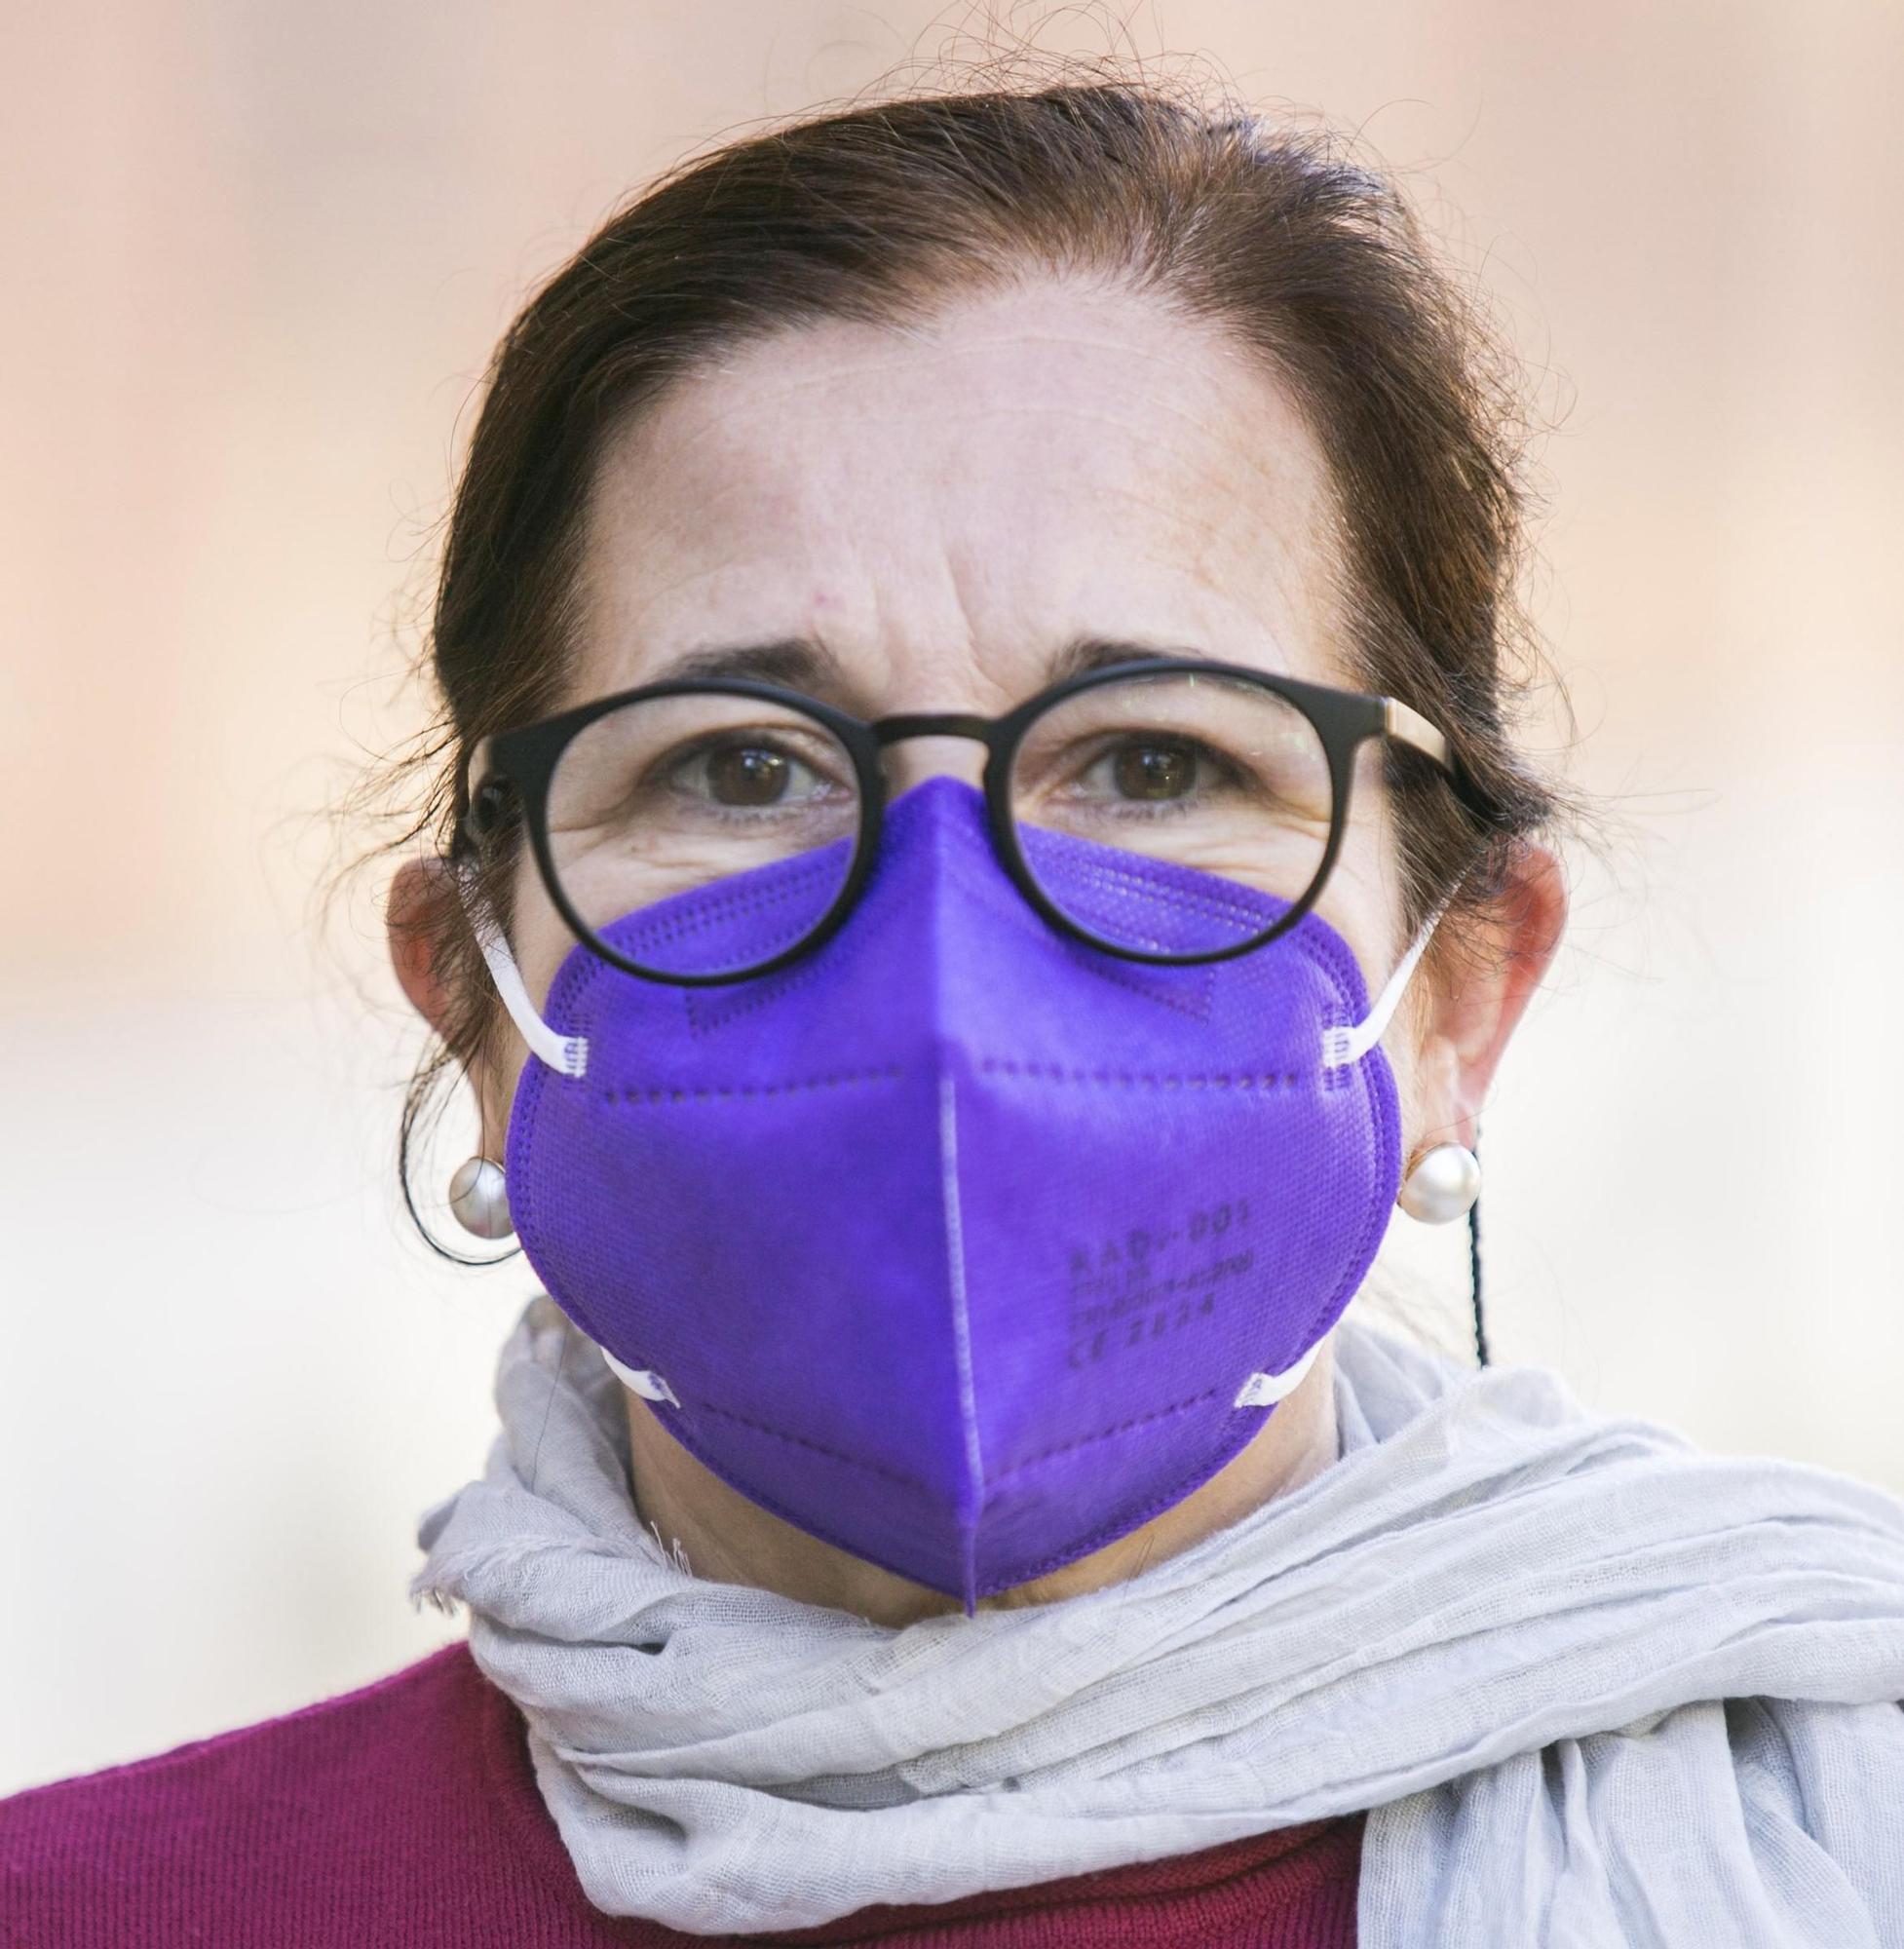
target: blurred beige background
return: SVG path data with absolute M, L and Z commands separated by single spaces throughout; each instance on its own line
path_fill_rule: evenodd
M 385 964 L 373 873 L 324 946 L 311 933 L 311 890 L 331 857 L 318 810 L 417 720 L 395 679 L 485 358 L 525 292 L 643 177 L 729 129 L 856 92 L 963 19 L 904 0 L 574 0 L 535 7 L 179 4 L 11 11 L 0 369 L 5 404 L 0 757 L 10 807 L 0 863 L 0 1791 L 163 1748 L 369 1681 L 463 1628 L 406 1604 L 416 1516 L 482 1465 L 494 1352 L 532 1285 L 520 1260 L 483 1275 L 440 1266 L 407 1231 L 392 1172 L 400 1084 L 420 1044 Z M 1290 0 L 1164 0 L 1124 14 L 1141 51 L 1207 49 L 1253 100 L 1325 112 L 1408 176 L 1462 262 L 1481 271 L 1561 427 L 1543 451 L 1553 503 L 1533 586 L 1584 734 L 1574 772 L 1626 822 L 1609 860 L 1578 860 L 1575 938 L 1510 1058 L 1485 1125 L 1492 1322 L 1501 1357 L 1554 1364 L 1597 1406 L 1667 1420 L 1715 1448 L 1778 1452 L 1904 1488 L 1904 1280 L 1897 1264 L 1904 1074 L 1904 682 L 1899 592 L 1904 10 L 1873 0 L 1529 8 L 1509 0 L 1318 7 Z M 1397 1222 L 1382 1278 L 1450 1346 L 1462 1335 L 1461 1241 Z M 1048 7 L 1047 49 L 1103 48 L 1104 24 Z M 454 1118 L 422 1182 L 434 1196 L 468 1147 Z

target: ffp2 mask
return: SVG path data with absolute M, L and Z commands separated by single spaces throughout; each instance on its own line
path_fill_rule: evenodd
M 687 989 L 628 976 L 578 944 L 562 962 L 538 1020 L 505 950 L 486 942 L 502 990 L 537 1051 L 519 1080 L 504 1156 L 515 1231 L 546 1287 L 690 1452 L 743 1495 L 810 1533 L 971 1605 L 1102 1548 L 1185 1498 L 1239 1451 L 1296 1381 L 1366 1273 L 1392 1208 L 1401 1161 L 1395 1082 L 1375 1038 L 1423 944 L 1419 940 L 1372 1015 L 1353 952 L 1314 911 L 1273 943 L 1233 960 L 1189 967 L 1140 965 L 1065 938 L 1028 908 L 991 855 L 979 794 L 937 777 L 893 802 L 872 877 L 843 929 L 788 969 L 731 986 Z M 1221 906 L 1250 932 L 1286 912 L 1286 902 L 1195 869 L 1067 837 L 1040 868 L 1169 946 Z M 795 858 L 624 915 L 603 934 L 638 959 L 645 940 L 700 933 L 713 961 L 769 940 L 811 865 Z

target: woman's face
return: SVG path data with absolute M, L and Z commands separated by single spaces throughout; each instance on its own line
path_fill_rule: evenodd
M 1134 294 L 1045 282 L 955 304 L 928 326 L 901 331 L 841 322 L 805 326 L 733 353 L 681 384 L 608 445 L 587 516 L 578 666 L 564 706 L 669 675 L 681 658 L 752 645 L 805 642 L 806 669 L 774 674 L 865 718 L 929 709 L 1000 714 L 1064 673 L 1069 646 L 1091 639 L 1223 661 L 1357 689 L 1335 584 L 1332 506 L 1325 461 L 1284 389 L 1241 349 Z M 1404 947 L 1396 852 L 1374 742 L 1362 747 L 1350 830 L 1317 910 L 1356 952 L 1373 995 Z M 574 942 L 523 855 L 511 943 L 538 1007 Z M 937 771 L 978 782 L 984 749 L 972 741 L 923 739 L 888 749 L 894 794 Z M 523 1051 L 483 1083 L 486 1152 L 498 1156 Z M 1407 1105 L 1412 1092 L 1411 1053 L 1399 1032 L 1389 1039 Z
M 736 669 L 804 689 L 863 718 L 934 711 L 999 715 L 1049 684 L 1085 642 L 1194 655 L 1331 685 L 1358 688 L 1339 593 L 1334 516 L 1326 462 L 1285 390 L 1252 356 L 1151 300 L 1113 288 L 1039 283 L 949 305 L 930 325 L 902 330 L 836 323 L 792 328 L 685 378 L 610 440 L 591 487 L 579 586 L 579 662 L 559 707 L 637 686 L 747 646 L 802 644 L 798 664 Z M 1482 1093 L 1558 936 L 1566 902 L 1552 856 L 1528 846 L 1509 864 L 1494 959 L 1425 961 L 1383 1043 L 1398 1080 L 1407 1157 L 1442 1140 L 1469 1141 Z M 641 1516 L 684 1545 L 696 1570 L 898 1624 L 954 1602 L 781 1522 L 692 1459 L 631 1392 L 626 1397 Z M 1189 1497 L 1113 1545 L 1036 1582 L 983 1600 L 985 1607 L 1047 1600 L 1129 1575 L 1156 1551 L 1170 1554 L 1327 1465 L 1335 1450 L 1327 1360 L 1318 1361 L 1238 1458 Z M 1374 740 L 1362 746 L 1351 822 L 1318 911 L 1356 954 L 1373 995 L 1405 949 L 1396 841 Z M 438 977 L 420 916 L 438 861 L 411 860 L 392 890 L 392 949 L 407 994 L 440 1031 L 460 1011 Z M 512 946 L 538 1010 L 574 943 L 525 852 L 517 866 Z M 887 748 L 893 796 L 936 772 L 979 782 L 984 748 L 971 740 L 916 739 Z M 508 1056 L 473 1065 L 484 1156 L 500 1159 L 526 1050 L 506 1025 Z

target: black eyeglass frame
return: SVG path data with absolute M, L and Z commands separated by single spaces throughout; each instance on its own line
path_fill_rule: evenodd
M 1193 966 L 1232 959 L 1264 946 L 1297 925 L 1318 900 L 1339 855 L 1349 812 L 1355 754 L 1369 738 L 1386 737 L 1426 755 L 1445 772 L 1466 802 L 1466 781 L 1445 736 L 1412 707 L 1393 698 L 1348 691 L 1219 661 L 1161 657 L 1126 660 L 1080 673 L 1041 691 L 997 718 L 955 712 L 917 712 L 865 721 L 799 691 L 747 677 L 675 678 L 627 689 L 479 741 L 468 757 L 465 812 L 450 858 L 480 847 L 502 826 L 507 792 L 516 795 L 544 887 L 574 936 L 602 959 L 637 977 L 684 987 L 723 986 L 772 974 L 821 946 L 848 919 L 872 870 L 889 794 L 881 754 L 893 743 L 919 737 L 968 737 L 986 746 L 983 792 L 994 854 L 1031 908 L 1061 934 L 1096 950 L 1149 965 Z M 1315 873 L 1301 898 L 1268 929 L 1238 943 L 1194 953 L 1146 953 L 1098 936 L 1050 901 L 1024 860 L 1009 793 L 1011 769 L 1023 737 L 1040 717 L 1076 695 L 1109 684 L 1168 675 L 1200 675 L 1256 685 L 1294 707 L 1315 730 L 1331 770 L 1330 833 Z M 616 950 L 580 918 L 562 888 L 547 828 L 548 793 L 569 742 L 600 717 L 638 702 L 694 693 L 752 698 L 805 715 L 822 726 L 846 748 L 859 788 L 859 819 L 854 860 L 829 908 L 799 941 L 767 960 L 733 972 L 689 974 L 645 968 Z

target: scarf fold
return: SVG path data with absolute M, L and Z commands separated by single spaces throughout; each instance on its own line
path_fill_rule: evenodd
M 1587 1414 L 1552 1373 L 1523 1366 L 1468 1371 L 1346 1316 L 1334 1334 L 1340 1459 L 1307 1483 L 1126 1582 L 1042 1607 L 930 1618 L 900 1628 L 685 1571 L 635 1513 L 620 1387 L 592 1344 L 539 1293 L 503 1346 L 495 1386 L 501 1427 L 482 1476 L 423 1514 L 413 1597 L 468 1606 L 474 1660 L 521 1708 L 539 1786 L 593 1905 L 703 1935 L 807 1928 L 873 1903 L 931 1903 L 1182 1853 L 1367 1808 L 1357 1931 L 1365 1949 L 1435 1941 L 1483 1949 L 1629 1945 L 1904 1949 L 1904 1505 L 1851 1478 L 1795 1463 L 1706 1455 L 1664 1427 Z

